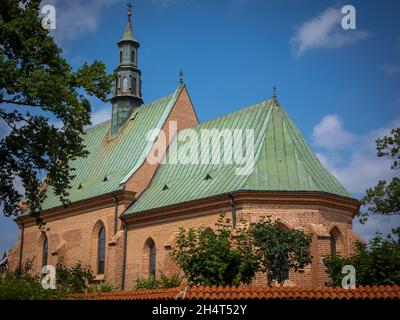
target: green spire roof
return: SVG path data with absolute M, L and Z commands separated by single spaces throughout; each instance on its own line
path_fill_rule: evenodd
M 131 214 L 194 200 L 207 198 L 231 192 L 243 190 L 250 191 L 307 191 L 322 192 L 350 198 L 352 197 L 327 169 L 320 162 L 288 115 L 275 99 L 271 99 L 193 127 L 199 134 L 201 129 L 254 129 L 254 149 L 255 163 L 253 171 L 248 175 L 237 175 L 235 170 L 239 167 L 235 164 L 161 164 L 149 186 L 136 202 L 125 211 L 124 215 Z M 173 140 L 178 148 L 191 142 Z M 223 158 L 223 148 L 221 148 L 221 158 Z M 175 150 L 172 144 L 168 149 Z M 244 151 L 245 138 L 242 146 Z
M 133 31 L 132 22 L 131 24 L 131 19 L 132 18 L 128 17 L 128 21 L 126 26 L 125 29 L 123 36 L 120 41 L 120 42 L 125 41 L 131 41 L 138 42 L 135 38 Z
M 69 194 L 69 200 L 73 202 L 87 199 L 115 191 L 122 190 L 123 185 L 126 181 L 143 163 L 154 142 L 146 140 L 146 135 L 150 129 L 161 129 L 182 89 L 179 86 L 178 89 L 172 94 L 143 106 L 134 110 L 119 134 L 112 138 L 110 134 L 111 124 L 110 120 L 97 125 L 89 129 L 85 132 L 84 141 L 86 148 L 90 153 L 87 157 L 77 159 L 71 163 L 71 167 L 76 169 L 73 173 L 76 177 L 72 182 L 72 187 L 68 190 Z M 46 198 L 42 206 L 44 210 L 62 205 L 58 198 L 53 192 L 50 186 L 46 192 Z

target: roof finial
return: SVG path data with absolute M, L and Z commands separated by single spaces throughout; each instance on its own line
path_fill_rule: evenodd
M 183 80 L 184 74 L 183 76 L 183 72 L 182 69 L 179 73 L 179 84 L 182 85 L 183 85 Z
M 276 97 L 276 88 L 277 87 L 273 86 L 273 98 L 275 101 Z
M 132 7 L 130 0 L 127 5 L 128 9 L 128 11 L 127 16 L 128 14 L 128 18 L 129 20 L 132 14 L 132 9 L 131 11 Z

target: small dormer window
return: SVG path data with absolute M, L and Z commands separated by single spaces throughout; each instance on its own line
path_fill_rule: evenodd
M 209 174 L 208 173 L 204 179 L 205 180 L 211 180 L 212 178 L 213 177 Z
M 167 186 L 166 183 L 162 189 L 163 191 L 168 190 L 169 190 L 168 184 Z
M 108 179 L 106 175 L 103 179 L 103 183 L 104 182 L 108 181 Z

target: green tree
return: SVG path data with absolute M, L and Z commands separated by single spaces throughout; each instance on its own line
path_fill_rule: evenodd
M 15 215 L 20 213 L 19 205 L 22 195 L 14 185 L 19 178 L 25 191 L 25 198 L 31 214 L 38 217 L 45 194 L 45 187 L 50 185 L 64 204 L 68 203 L 68 188 L 73 177 L 70 161 L 87 154 L 83 144 L 84 127 L 90 123 L 91 106 L 86 96 L 94 96 L 105 102 L 110 91 L 112 76 L 106 74 L 104 64 L 96 60 L 91 64 L 86 63 L 75 72 L 61 55 L 61 51 L 47 30 L 42 28 L 39 13 L 40 0 L 2 0 L 0 8 L 0 119 L 9 129 L 10 133 L 0 140 L 0 201 L 5 215 Z M 51 123 L 50 116 L 55 120 Z
M 191 228 L 187 231 L 181 227 L 178 235 L 175 247 L 172 254 L 175 260 L 182 270 L 190 284 L 209 285 L 238 285 L 241 283 L 250 283 L 258 269 L 258 261 L 251 241 L 245 228 L 239 228 L 233 229 L 232 225 L 221 215 L 216 226 L 215 233 L 206 227 L 201 227 L 197 229 Z
M 354 266 L 356 271 L 356 285 L 383 285 L 400 284 L 400 228 L 393 230 L 394 236 L 389 235 L 385 238 L 379 233 L 372 239 L 370 240 L 368 245 L 364 244 L 360 242 L 356 242 L 356 254 L 347 258 L 336 255 L 331 255 L 324 258 L 324 264 L 327 272 L 330 277 L 329 285 L 334 286 L 341 286 L 341 282 L 344 275 L 341 273 L 343 266 L 348 265 Z
M 400 214 L 400 181 L 399 177 L 393 177 L 391 181 L 381 180 L 375 187 L 367 189 L 365 196 L 361 199 L 362 204 L 366 206 L 366 211 L 360 213 L 360 220 L 363 224 L 368 219 L 369 214 L 379 214 L 388 216 Z M 394 128 L 389 136 L 384 136 L 383 138 L 376 141 L 377 147 L 377 156 L 382 157 L 391 158 L 393 162 L 390 169 L 397 170 L 400 168 L 400 128 Z
M 260 270 L 266 273 L 269 286 L 275 281 L 281 284 L 289 277 L 289 272 L 292 268 L 296 272 L 304 273 L 304 267 L 312 262 L 312 257 L 310 251 L 310 247 L 312 239 L 311 234 L 306 234 L 300 230 L 290 229 L 281 226 L 280 221 L 272 221 L 269 219 L 264 219 L 259 222 L 251 226 L 250 232 L 254 240 L 254 244 L 257 248 L 258 255 L 260 260 Z

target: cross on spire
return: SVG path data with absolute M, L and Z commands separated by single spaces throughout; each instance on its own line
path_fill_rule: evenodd
M 184 77 L 182 69 L 179 73 L 179 84 L 182 85 L 183 85 L 183 75 Z
M 128 8 L 128 14 L 127 12 L 128 18 L 130 18 L 132 14 L 132 10 L 130 9 L 132 9 L 132 5 L 131 2 L 128 2 L 127 6 Z

